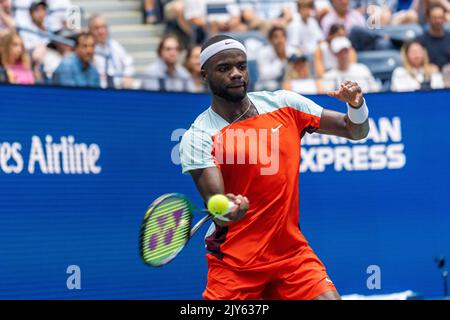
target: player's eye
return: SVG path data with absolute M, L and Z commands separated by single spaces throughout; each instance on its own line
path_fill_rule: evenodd
M 227 65 L 222 65 L 224 66 L 219 66 L 217 70 L 220 72 L 225 72 L 229 70 L 229 66 Z
M 240 66 L 239 64 L 239 69 L 243 71 L 245 71 L 247 68 L 247 64 L 241 64 Z

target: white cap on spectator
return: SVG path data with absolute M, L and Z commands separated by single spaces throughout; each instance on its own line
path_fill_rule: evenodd
M 345 49 L 349 49 L 352 47 L 351 43 L 348 38 L 344 37 L 337 37 L 333 39 L 331 43 L 331 51 L 336 54 L 340 52 L 341 50 Z

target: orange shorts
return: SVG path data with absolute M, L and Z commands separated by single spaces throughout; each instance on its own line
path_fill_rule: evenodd
M 311 300 L 323 294 L 328 291 L 337 290 L 329 278 L 323 264 L 309 246 L 294 257 L 255 269 L 237 270 L 231 268 L 225 265 L 217 258 L 211 254 L 207 254 L 208 264 L 207 286 L 203 293 L 203 297 L 208 300 L 257 300 L 261 299 L 276 300 Z

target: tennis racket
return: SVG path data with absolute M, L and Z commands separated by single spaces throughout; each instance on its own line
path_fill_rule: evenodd
M 178 193 L 172 193 L 163 195 L 156 199 L 149 207 L 145 215 L 141 226 L 140 235 L 140 254 L 143 261 L 147 264 L 154 267 L 162 266 L 172 261 L 181 251 L 190 239 L 204 223 L 211 219 L 211 214 L 205 209 L 201 209 L 197 207 L 183 195 Z M 207 214 L 192 227 L 193 211 L 198 211 Z

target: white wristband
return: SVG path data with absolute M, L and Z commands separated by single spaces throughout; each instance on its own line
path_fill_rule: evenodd
M 347 103 L 348 111 L 348 117 L 352 123 L 357 124 L 361 124 L 365 122 L 368 119 L 369 111 L 365 101 L 364 99 L 361 107 L 357 108 L 357 109 L 351 106 Z

